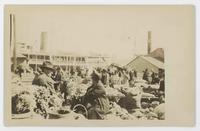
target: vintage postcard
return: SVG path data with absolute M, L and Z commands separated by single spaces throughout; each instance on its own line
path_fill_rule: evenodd
M 151 5 L 77 5 L 5 5 L 4 25 L 5 37 L 4 45 L 5 65 L 4 73 L 5 79 L 4 96 L 5 102 L 4 104 L 5 124 L 9 126 L 193 126 L 195 123 L 195 10 L 194 6 L 188 5 L 174 6 L 160 5 L 155 6 Z

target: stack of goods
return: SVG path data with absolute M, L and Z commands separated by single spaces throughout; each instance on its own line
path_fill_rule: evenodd
M 159 105 L 154 108 L 154 112 L 158 117 L 159 120 L 164 120 L 165 118 L 165 104 L 163 103 Z
M 73 86 L 69 88 L 70 92 L 69 90 L 70 94 L 70 96 L 72 96 L 76 98 L 78 98 L 85 95 L 86 92 L 88 87 L 90 86 L 87 84 L 73 84 Z
M 146 81 L 139 79 L 137 79 L 132 87 L 130 87 L 123 85 L 114 85 L 112 89 L 110 86 L 105 87 L 106 94 L 109 99 L 111 103 L 111 107 L 109 112 L 105 117 L 105 119 L 110 120 L 118 120 L 116 119 L 123 120 L 151 120 L 164 119 L 165 116 L 164 111 L 164 97 L 161 102 L 157 97 L 156 92 L 157 88 L 158 90 L 158 85 L 152 85 L 146 84 Z M 23 85 L 23 83 L 17 78 L 13 78 L 12 85 L 12 114 L 23 114 L 31 112 L 40 116 L 47 119 L 61 119 L 78 120 L 87 119 L 81 114 L 77 113 L 71 109 L 72 105 L 64 105 L 65 101 L 66 101 L 60 92 L 52 92 L 50 88 L 42 87 L 33 85 L 27 86 Z M 77 100 L 83 97 L 87 91 L 88 87 L 92 86 L 90 82 L 81 83 L 81 78 L 79 82 L 74 79 L 67 79 L 64 86 L 67 91 L 67 99 L 71 100 L 75 98 Z M 127 101 L 130 100 L 130 102 Z
M 32 85 L 28 86 L 23 85 L 20 81 L 16 81 L 18 82 L 12 82 L 12 112 L 13 116 L 12 117 L 13 119 L 17 119 L 34 118 L 34 117 L 46 119 L 66 119 L 75 120 L 86 119 L 83 115 L 79 114 L 78 114 L 74 112 L 68 108 L 62 106 L 64 100 L 62 96 L 58 93 L 54 92 L 51 92 L 51 89 L 45 87 Z M 74 94 L 76 95 L 85 94 L 79 90 Z M 79 94 L 76 93 L 80 92 L 79 93 Z
M 121 92 L 114 88 L 107 87 L 106 89 L 105 87 L 106 93 L 106 95 L 109 97 L 113 97 L 111 96 L 116 97 L 124 97 L 124 93 L 123 95 Z
M 29 93 L 31 92 L 25 91 L 19 91 L 18 93 L 12 96 L 12 114 L 21 114 L 30 112 L 33 108 L 33 107 L 35 104 L 34 97 Z
M 30 87 L 26 86 L 23 85 L 18 77 L 15 76 L 12 80 L 11 85 L 12 89 L 11 87 L 12 98 L 11 102 L 12 106 L 12 110 L 13 118 L 18 118 L 19 115 L 24 114 L 28 114 L 26 115 L 30 114 L 30 113 L 33 109 L 35 104 L 34 97 L 32 94 Z M 26 117 L 25 115 L 22 117 Z
M 125 87 L 121 87 L 121 92 L 123 92 L 125 94 L 130 94 L 134 96 L 135 96 L 141 93 L 141 92 L 140 88 L 136 87 L 131 88 L 129 87 L 123 86 Z
M 60 109 L 56 110 L 58 111 L 54 113 L 50 113 L 48 117 L 50 119 L 61 119 L 76 120 L 86 120 L 85 116 L 84 116 L 81 114 L 76 113 L 69 108 L 71 107 L 66 106 L 64 107 L 60 107 Z
M 123 108 L 121 108 L 118 104 L 117 105 L 114 101 L 111 105 L 110 113 L 106 115 L 105 119 L 109 120 L 113 119 L 128 120 L 132 120 L 136 119 L 133 115 L 129 114 L 127 110 Z
M 147 118 L 147 119 L 151 120 L 164 119 L 165 115 L 164 117 L 165 113 L 164 115 L 164 104 L 160 104 L 160 102 L 158 101 L 152 101 L 151 103 L 149 102 L 150 103 L 146 102 L 142 102 L 141 104 L 142 108 L 141 110 L 145 115 Z
M 139 120 L 153 120 L 164 119 L 164 104 L 157 105 L 160 103 L 156 102 L 153 102 L 148 105 L 148 108 L 142 108 L 134 109 L 130 112 L 129 113 L 126 109 L 122 108 L 117 104 L 113 102 L 109 113 L 106 115 L 105 119 L 108 120 Z M 141 105 L 143 105 L 144 103 Z
M 59 96 L 55 93 L 51 93 L 49 89 L 45 87 L 37 86 L 32 86 L 33 90 L 33 94 L 36 102 L 36 107 L 35 105 L 34 111 L 39 114 L 45 118 L 47 118 L 48 114 L 48 113 L 55 112 L 62 106 L 63 101 L 62 97 Z

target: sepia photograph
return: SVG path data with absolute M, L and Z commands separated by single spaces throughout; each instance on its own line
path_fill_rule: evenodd
M 89 6 L 73 5 L 63 6 L 59 5 L 53 6 L 7 5 L 5 9 L 6 41 L 6 59 L 7 63 L 6 70 L 9 73 L 5 91 L 8 93 L 5 99 L 8 101 L 6 111 L 9 115 L 10 121 L 27 121 L 31 120 L 36 121 L 40 120 L 45 121 L 51 120 L 72 121 L 119 121 L 165 121 L 168 113 L 172 111 L 166 109 L 166 103 L 170 103 L 166 97 L 170 97 L 165 89 L 172 88 L 166 81 L 165 73 L 171 75 L 171 68 L 167 70 L 166 63 L 170 63 L 171 57 L 166 56 L 166 49 L 170 55 L 169 49 L 170 41 L 174 39 L 179 39 L 188 34 L 179 35 L 190 21 L 184 21 L 186 16 L 192 16 L 186 10 L 191 8 L 175 6 L 107 6 Z M 173 77 L 167 77 L 170 82 Z M 177 46 L 181 45 L 180 42 Z

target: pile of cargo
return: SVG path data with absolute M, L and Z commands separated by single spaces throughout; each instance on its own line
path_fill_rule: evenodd
M 12 83 L 12 109 L 13 119 L 17 119 L 17 118 L 21 119 L 26 118 L 33 118 L 37 116 L 40 116 L 41 118 L 48 119 L 63 119 L 61 118 L 68 119 L 76 119 L 74 120 L 81 119 L 86 119 L 83 115 L 75 113 L 71 109 L 66 107 L 62 105 L 64 101 L 63 97 L 59 93 L 53 92 L 48 88 L 39 86 L 32 85 L 28 86 L 23 85 L 20 81 L 17 81 Z
M 154 108 L 146 109 L 148 108 L 144 109 L 143 108 L 139 109 L 134 109 L 130 112 L 129 112 L 125 109 L 120 107 L 118 104 L 114 103 L 113 102 L 110 110 L 110 111 L 105 117 L 106 120 L 117 120 L 115 119 L 120 120 L 159 120 L 157 119 L 163 120 L 164 118 L 164 104 L 161 104 Z
M 139 81 L 138 79 L 132 87 L 128 87 L 124 85 L 116 85 L 113 87 L 108 87 L 110 86 L 105 87 L 106 94 L 110 100 L 110 111 L 106 114 L 104 119 L 109 120 L 114 119 L 114 120 L 118 119 L 123 120 L 156 120 L 158 119 L 163 120 L 165 116 L 164 109 L 164 102 L 159 99 L 154 93 L 151 93 L 152 89 L 155 92 L 154 90 L 157 90 L 157 85 L 150 85 L 146 84 L 143 80 Z M 84 115 L 76 113 L 71 109 L 70 105 L 67 106 L 62 104 L 66 101 L 65 100 L 62 94 L 58 92 L 52 92 L 50 88 L 43 87 L 31 85 L 28 86 L 23 84 L 20 79 L 14 78 L 12 84 L 12 113 L 14 117 L 17 114 L 23 114 L 32 112 L 32 117 L 38 114 L 41 118 L 46 119 L 67 119 L 74 120 L 87 119 Z M 76 81 L 70 81 L 67 85 L 69 89 L 69 98 L 75 98 L 77 99 L 84 96 L 87 90 L 90 85 L 89 83 L 76 83 Z M 123 102 L 123 98 L 127 102 L 126 96 L 127 97 L 135 100 L 135 107 L 130 109 L 122 104 L 128 104 Z M 150 88 L 151 90 L 150 92 L 145 92 L 144 89 L 148 89 Z M 116 98 L 115 102 L 112 98 Z

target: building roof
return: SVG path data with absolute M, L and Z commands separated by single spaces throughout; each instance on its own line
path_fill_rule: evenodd
M 156 49 L 149 54 L 149 56 L 151 56 L 163 62 L 164 62 L 164 52 L 163 48 L 158 48 Z
M 127 64 L 125 67 L 130 67 L 128 66 L 132 64 L 132 61 L 133 63 L 136 59 L 141 58 L 146 61 L 155 66 L 161 69 L 164 69 L 164 62 L 162 62 L 153 57 L 149 56 L 139 55 L 141 56 L 138 56 Z
M 138 56 L 149 62 L 155 66 L 161 69 L 164 69 L 164 63 L 158 60 L 157 59 L 150 56 Z
M 65 52 L 61 51 L 57 52 L 59 51 L 49 52 L 45 52 L 37 51 L 39 52 L 34 51 L 36 52 L 23 52 L 23 54 L 29 54 L 36 55 L 40 55 L 55 56 L 66 56 L 81 57 L 88 57 L 92 58 L 90 57 L 95 58 L 111 58 L 109 56 L 103 55 L 93 55 L 80 53 L 70 52 Z
M 134 60 L 137 56 L 132 56 L 134 57 L 125 58 L 121 59 L 123 58 L 117 58 L 113 57 L 112 59 L 112 63 L 113 63 L 121 67 L 126 67 L 127 64 L 131 62 L 130 61 Z

